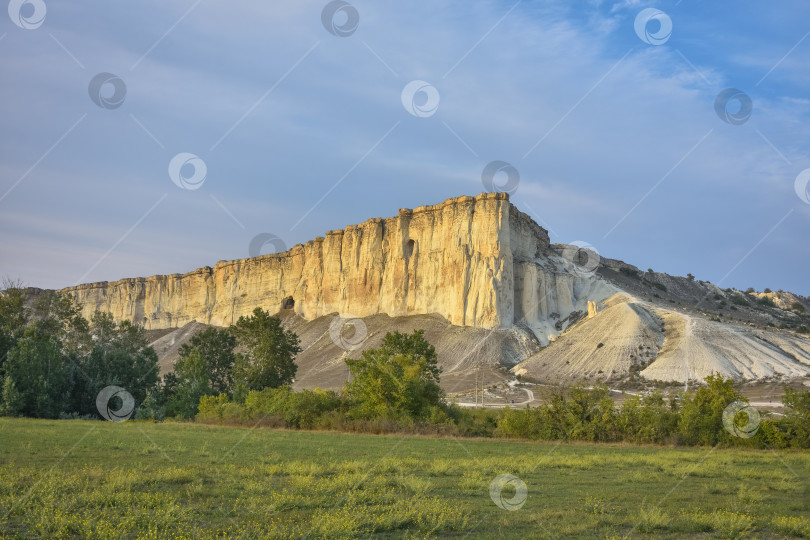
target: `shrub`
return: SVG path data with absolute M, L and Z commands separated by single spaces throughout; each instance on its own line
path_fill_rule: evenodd
M 783 400 L 786 410 L 785 416 L 779 425 L 785 429 L 786 438 L 792 447 L 810 447 L 810 390 L 797 390 L 790 388 L 786 388 Z
M 678 422 L 678 438 L 683 444 L 712 446 L 719 443 L 730 444 L 732 435 L 725 430 L 722 420 L 723 412 L 728 405 L 742 399 L 734 388 L 732 379 L 726 379 L 720 375 L 712 375 L 706 378 L 707 386 L 702 387 L 693 393 L 688 393 L 682 397 L 681 402 L 680 416 Z
M 746 299 L 739 295 L 733 295 L 730 300 L 735 305 L 748 307 L 750 304 Z
M 506 409 L 497 424 L 497 434 L 501 436 L 508 437 L 528 439 L 535 439 L 540 438 L 540 419 L 536 409 L 534 410 L 527 406 L 526 409 L 518 410 Z
M 652 394 L 643 397 L 636 395 L 625 400 L 617 416 L 616 422 L 624 440 L 642 443 L 665 443 L 671 438 L 677 427 L 678 415 L 666 403 L 660 391 L 656 391 Z
M 642 278 L 641 277 L 638 271 L 628 267 L 621 267 L 619 271 L 626 276 L 633 279 L 639 280 Z
M 216 395 L 218 396 L 208 395 L 202 396 L 199 401 L 198 410 L 195 420 L 205 422 L 213 422 L 231 424 L 244 422 L 249 420 L 248 414 L 244 406 L 230 401 L 227 395 L 223 394 Z
M 245 406 L 251 419 L 257 419 L 264 415 L 279 415 L 290 427 L 309 429 L 323 426 L 322 418 L 329 412 L 345 409 L 345 402 L 336 392 L 317 389 L 294 392 L 289 386 L 277 388 L 266 388 L 260 391 L 251 391 L 246 398 Z

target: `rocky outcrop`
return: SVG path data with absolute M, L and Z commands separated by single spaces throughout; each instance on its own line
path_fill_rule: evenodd
M 547 263 L 549 240 L 547 232 L 510 203 L 505 193 L 487 193 L 472 197 L 457 197 L 436 205 L 400 210 L 396 218 L 377 218 L 333 232 L 282 253 L 224 262 L 187 273 L 86 284 L 62 290 L 80 301 L 87 318 L 96 310 L 111 312 L 116 319 L 129 319 L 150 329 L 180 327 L 193 321 L 225 327 L 258 306 L 275 313 L 286 307 L 308 320 L 336 312 L 362 317 L 378 314 L 393 316 L 438 314 L 454 325 L 487 328 L 510 328 L 517 322 L 548 335 L 544 322 L 552 316 L 563 317 L 578 307 L 577 289 L 587 289 L 576 278 L 558 270 L 561 266 Z
M 598 311 L 598 307 L 597 303 L 592 301 L 588 301 L 587 304 L 588 313 L 587 318 L 591 318 L 597 315 Z

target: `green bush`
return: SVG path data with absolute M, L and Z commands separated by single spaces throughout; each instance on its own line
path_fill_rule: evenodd
M 703 445 L 712 446 L 719 443 L 728 444 L 732 443 L 732 435 L 726 431 L 723 425 L 723 412 L 727 406 L 734 402 L 744 400 L 734 389 L 733 379 L 726 379 L 720 375 L 712 375 L 706 378 L 707 386 L 701 387 L 695 392 L 684 395 L 681 400 L 678 423 L 678 439 L 682 444 L 691 445 Z
M 207 423 L 256 425 L 305 429 L 324 429 L 381 434 L 397 432 L 542 440 L 574 440 L 595 442 L 622 441 L 651 444 L 714 445 L 718 444 L 767 448 L 810 448 L 810 392 L 788 390 L 785 398 L 786 416 L 776 419 L 763 417 L 753 438 L 733 437 L 723 426 L 722 415 L 728 404 L 742 400 L 733 387 L 732 380 L 717 375 L 706 378 L 707 385 L 668 402 L 659 390 L 645 396 L 629 396 L 617 410 L 604 385 L 589 390 L 581 386 L 568 388 L 559 387 L 545 392 L 543 404 L 535 408 L 489 410 L 460 408 L 456 406 L 432 406 L 421 420 L 403 414 L 398 417 L 356 418 L 347 414 L 353 404 L 344 396 L 331 391 L 311 390 L 296 392 L 289 387 L 269 388 L 249 393 L 244 404 L 232 401 L 225 395 L 201 397 L 196 420 Z
M 496 433 L 500 436 L 512 438 L 531 439 L 537 439 L 541 438 L 540 417 L 536 409 L 532 409 L 528 407 L 519 410 L 507 409 L 503 412 L 497 424 L 497 429 Z
M 346 409 L 347 401 L 333 391 L 326 391 L 318 389 L 294 392 L 289 386 L 277 388 L 266 388 L 260 391 L 253 391 L 249 393 L 245 401 L 245 406 L 251 418 L 256 419 L 262 415 L 276 414 L 284 420 L 291 427 L 307 429 L 323 427 L 322 418 L 328 413 Z
M 200 398 L 196 419 L 203 422 L 233 424 L 265 424 L 277 425 L 280 421 L 282 426 L 300 429 L 310 429 L 332 427 L 330 420 L 332 414 L 346 409 L 346 402 L 336 392 L 317 389 L 296 392 L 287 386 L 275 388 L 266 388 L 259 391 L 249 391 L 244 404 L 232 401 L 224 393 L 217 396 L 205 395 Z
M 784 440 L 787 446 L 802 448 L 806 448 L 810 447 L 810 390 L 796 390 L 791 388 L 787 388 L 783 399 L 783 403 L 786 409 L 785 416 L 779 424 L 784 430 Z
M 624 440 L 640 443 L 662 443 L 669 442 L 676 430 L 678 418 L 677 412 L 665 402 L 663 394 L 657 390 L 653 393 L 643 397 L 636 395 L 625 400 L 617 416 L 617 426 Z
M 734 294 L 736 295 L 732 295 L 730 299 L 732 303 L 739 306 L 743 306 L 747 307 L 751 305 L 750 304 L 746 299 L 739 295 Z
M 250 420 L 246 408 L 240 404 L 230 401 L 226 394 L 220 394 L 216 396 L 212 395 L 205 395 L 201 397 L 198 406 L 198 412 L 194 420 L 211 423 L 214 422 L 218 423 L 233 424 L 243 423 Z

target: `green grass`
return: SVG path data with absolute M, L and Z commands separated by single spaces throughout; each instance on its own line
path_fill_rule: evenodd
M 810 457 L 809 453 L 533 443 L 265 430 L 168 423 L 47 421 L 0 418 L 0 538 L 211 538 L 219 536 L 249 538 L 443 537 L 522 538 L 765 538 L 810 537 Z M 490 498 L 490 482 L 500 474 L 513 474 L 526 484 L 528 496 L 518 511 L 501 510 Z M 501 493 L 505 501 L 515 497 L 514 485 Z

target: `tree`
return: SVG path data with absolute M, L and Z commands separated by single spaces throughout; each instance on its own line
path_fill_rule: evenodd
M 234 349 L 236 345 L 236 337 L 228 330 L 221 330 L 214 328 L 208 328 L 191 338 L 190 342 L 179 347 L 180 358 L 174 366 L 174 373 L 167 373 L 163 380 L 163 396 L 167 415 L 191 418 L 196 415 L 202 396 L 219 395 L 227 396 L 233 389 Z M 161 396 L 155 394 L 146 405 L 155 410 L 149 414 L 160 417 Z
M 615 440 L 617 428 L 616 413 L 606 385 L 599 383 L 591 389 L 579 385 L 568 388 L 552 388 L 545 390 L 543 399 L 545 403 L 536 409 L 540 419 L 538 438 L 553 440 L 563 439 L 597 441 Z
M 32 323 L 42 332 L 54 336 L 61 345 L 61 350 L 66 353 L 73 353 L 78 355 L 88 353 L 92 346 L 90 338 L 88 321 L 81 316 L 81 305 L 76 303 L 73 297 L 56 291 L 43 291 L 36 296 L 32 303 Z
M 158 381 L 158 358 L 154 350 L 148 345 L 143 328 L 134 325 L 127 319 L 116 324 L 111 314 L 95 311 L 89 327 L 89 340 L 93 345 L 89 353 L 79 357 L 75 363 L 74 383 L 72 411 L 84 415 L 97 413 L 95 400 L 99 392 L 107 386 L 119 386 L 131 394 L 138 405 L 146 399 L 147 394 L 155 388 Z
M 3 384 L 3 414 L 45 418 L 57 418 L 66 408 L 69 398 L 71 375 L 64 356 L 60 350 L 60 343 L 56 338 L 33 327 L 29 327 L 9 352 L 4 367 L 5 376 Z
M 0 292 L 0 375 L 8 353 L 13 348 L 17 341 L 22 335 L 28 323 L 29 314 L 25 304 L 25 298 L 23 289 L 16 287 L 7 287 Z
M 208 384 L 213 394 L 231 394 L 233 387 L 233 368 L 235 360 L 234 350 L 236 346 L 236 337 L 229 331 L 210 327 L 190 338 L 190 343 L 181 345 L 179 353 L 182 358 L 189 355 L 193 349 L 196 349 L 207 366 L 209 380 Z
M 237 340 L 237 344 L 246 351 L 237 353 L 234 364 L 234 383 L 238 400 L 243 401 L 247 391 L 292 384 L 297 370 L 294 358 L 302 350 L 298 336 L 291 331 L 283 329 L 280 318 L 271 316 L 260 308 L 256 308 L 250 317 L 241 316 L 230 329 Z
M 787 435 L 786 439 L 790 441 L 790 445 L 795 447 L 806 448 L 810 447 L 810 391 L 806 390 L 798 390 L 791 388 L 786 388 L 783 403 L 786 408 L 786 414 L 783 422 L 787 430 Z
M 192 418 L 196 415 L 201 396 L 211 395 L 212 391 L 209 385 L 210 379 L 207 366 L 198 349 L 191 349 L 186 356 L 180 358 L 175 365 L 176 385 L 171 396 L 167 400 L 165 413 L 169 416 L 177 416 L 188 419 Z
M 694 281 L 695 278 L 693 274 L 689 273 L 687 275 L 687 279 L 690 281 Z
M 438 383 L 442 369 L 437 365 L 437 355 L 434 348 L 424 337 L 424 330 L 418 329 L 411 334 L 407 334 L 396 331 L 392 333 L 387 333 L 383 340 L 381 348 L 383 351 L 391 355 L 401 354 L 408 355 L 413 355 L 424 358 L 426 369 L 429 375 Z
M 409 335 L 394 332 L 386 335 L 380 348 L 364 351 L 359 359 L 346 359 L 351 375 L 351 381 L 347 383 L 345 389 L 352 403 L 351 415 L 360 418 L 397 418 L 426 419 L 433 408 L 443 406 L 443 393 L 439 385 L 440 369 L 437 364 L 435 349 L 426 341 L 422 330 L 417 330 Z

